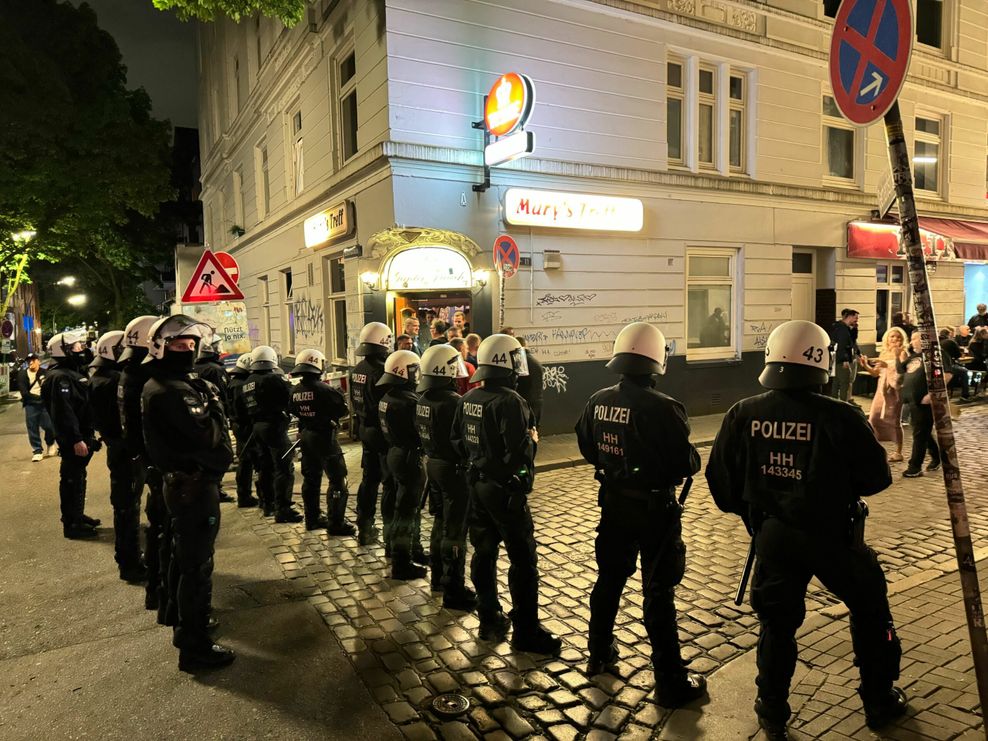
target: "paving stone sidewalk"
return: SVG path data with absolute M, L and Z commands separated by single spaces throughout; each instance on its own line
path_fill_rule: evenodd
M 541 473 L 531 499 L 542 573 L 541 604 L 546 627 L 562 637 L 565 646 L 558 660 L 513 653 L 508 644 L 489 645 L 477 640 L 477 617 L 440 609 L 441 597 L 430 593 L 427 581 L 391 582 L 382 547 L 360 548 L 352 538 L 332 539 L 264 519 L 255 511 L 242 512 L 297 588 L 301 589 L 338 639 L 377 701 L 409 739 L 527 738 L 575 739 L 748 738 L 758 733 L 750 710 L 754 692 L 753 648 L 757 640 L 757 622 L 748 605 L 734 607 L 732 598 L 748 542 L 739 521 L 716 511 L 701 475 L 697 478 L 684 515 L 684 536 L 689 550 L 687 574 L 677 592 L 681 638 L 692 669 L 710 676 L 712 698 L 708 705 L 672 714 L 654 703 L 646 635 L 641 623 L 641 576 L 630 578 L 615 628 L 622 655 L 614 675 L 584 676 L 589 593 L 596 577 L 592 538 L 597 521 L 596 484 L 587 465 Z M 942 482 L 939 474 L 911 480 L 900 478 L 903 464 L 894 464 L 895 484 L 870 502 L 869 540 L 885 564 L 904 648 L 903 684 L 914 699 L 909 717 L 886 734 L 895 739 L 981 737 L 977 699 Z M 807 619 L 800 637 L 802 669 L 793 688 L 796 738 L 870 738 L 854 687 L 857 681 L 843 606 L 815 582 L 807 596 Z M 968 408 L 955 427 L 965 471 L 971 527 L 975 535 L 988 532 L 988 505 L 977 496 L 985 478 L 986 467 L 978 451 L 988 417 L 988 406 Z M 471 699 L 471 712 L 455 721 L 444 721 L 422 707 L 436 693 L 459 691 Z M 502 599 L 508 607 L 506 556 L 499 571 Z M 352 490 L 359 478 L 359 464 L 349 451 Z M 726 710 L 715 700 L 718 693 L 737 698 Z M 423 517 L 423 542 L 427 542 L 431 520 Z

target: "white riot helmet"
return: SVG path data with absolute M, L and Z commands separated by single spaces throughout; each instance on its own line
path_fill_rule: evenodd
M 279 367 L 278 362 L 278 355 L 276 351 L 269 346 L 262 345 L 255 348 L 251 353 L 251 361 L 249 369 L 252 371 L 267 370 L 274 370 Z
M 204 339 L 212 336 L 212 328 L 205 324 L 185 315 L 177 314 L 157 320 L 153 325 L 150 332 L 149 358 L 160 360 L 164 358 L 168 342 L 177 339 L 193 339 L 198 346 Z
M 484 339 L 479 346 L 477 356 L 479 367 L 471 380 L 478 381 L 494 378 L 508 378 L 514 373 L 521 377 L 529 374 L 526 354 L 524 349 L 515 337 L 504 334 L 493 334 Z
M 613 356 L 606 366 L 611 371 L 621 374 L 638 375 L 665 374 L 668 348 L 664 334 L 656 326 L 643 322 L 635 322 L 625 326 L 616 337 L 613 350 Z
M 84 343 L 87 338 L 87 334 L 85 330 L 72 330 L 57 334 L 50 339 L 47 345 L 48 351 L 53 358 L 68 358 L 72 356 L 72 347 L 78 343 Z
M 123 350 L 124 331 L 120 330 L 114 330 L 105 333 L 99 337 L 96 343 L 96 356 L 90 365 L 92 367 L 98 367 L 110 364 L 116 362 L 119 358 Z
M 222 345 L 223 337 L 212 332 L 209 337 L 205 337 L 199 347 L 198 357 L 201 359 L 217 359 L 222 351 Z
M 122 362 L 135 357 L 139 360 L 145 355 L 149 345 L 151 327 L 159 320 L 159 316 L 143 315 L 131 320 L 125 327 L 123 343 L 124 348 L 118 360 Z
M 468 377 L 467 369 L 460 352 L 449 344 L 439 344 L 427 348 L 420 358 L 421 376 L 416 390 L 420 392 L 430 389 L 451 386 L 454 379 Z
M 776 327 L 769 335 L 765 351 L 765 366 L 759 377 L 760 384 L 767 389 L 791 389 L 821 386 L 828 382 L 831 363 L 831 341 L 828 333 L 816 324 L 803 320 L 791 320 Z
M 315 349 L 307 349 L 299 352 L 295 359 L 296 363 L 295 367 L 289 372 L 293 375 L 306 374 L 315 374 L 321 376 L 325 370 L 326 359 L 323 353 Z
M 356 356 L 378 355 L 382 357 L 393 350 L 393 333 L 387 325 L 380 322 L 370 322 L 363 327 L 359 336 L 359 344 L 355 351 Z
M 390 354 L 385 362 L 384 369 L 384 374 L 378 382 L 378 386 L 395 385 L 404 385 L 409 384 L 413 386 L 417 383 L 420 366 L 420 357 L 413 352 L 406 350 L 399 350 Z
M 249 375 L 251 362 L 252 362 L 251 353 L 247 352 L 242 354 L 237 357 L 234 368 L 230 371 L 231 375 L 238 376 L 244 376 Z

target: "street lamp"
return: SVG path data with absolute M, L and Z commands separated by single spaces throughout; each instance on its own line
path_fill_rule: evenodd
M 36 236 L 36 232 L 32 230 L 24 230 L 15 233 L 11 233 L 11 237 L 15 242 L 22 243 L 30 240 Z
M 85 304 L 87 300 L 87 295 L 79 293 L 81 294 L 74 294 L 70 296 L 66 299 L 68 304 L 74 307 L 79 307 Z
M 69 287 L 73 287 L 77 281 L 76 277 L 72 276 L 65 276 L 56 282 L 56 285 L 60 285 Z

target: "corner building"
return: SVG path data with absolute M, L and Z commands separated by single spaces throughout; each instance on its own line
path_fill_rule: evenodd
M 755 389 L 766 337 L 777 324 L 795 317 L 830 324 L 844 306 L 861 311 L 859 345 L 871 353 L 895 311 L 911 306 L 908 278 L 890 221 L 877 219 L 878 190 L 889 169 L 882 126 L 857 129 L 839 117 L 829 87 L 828 54 L 836 2 L 807 0 L 321 0 L 294 29 L 267 18 L 199 25 L 203 195 L 207 244 L 237 257 L 253 343 L 268 343 L 290 358 L 302 347 L 320 347 L 337 366 L 350 365 L 360 326 L 374 319 L 397 326 L 403 307 L 444 316 L 466 308 L 472 330 L 485 335 L 502 325 L 511 325 L 546 366 L 544 432 L 570 431 L 587 395 L 611 378 L 603 367 L 617 332 L 630 320 L 654 321 L 676 345 L 663 388 L 684 401 L 691 414 L 716 413 Z M 979 276 L 988 257 L 986 192 L 988 148 L 988 8 L 982 0 L 914 0 L 918 34 L 900 105 L 916 171 L 917 203 L 936 268 L 930 277 L 940 325 L 964 322 L 965 306 L 988 298 L 966 294 L 965 275 Z M 471 124 L 483 118 L 484 96 L 507 71 L 532 78 L 537 95 L 527 129 L 537 137 L 533 154 L 490 170 L 490 187 L 482 192 L 484 132 Z M 518 242 L 520 269 L 500 286 L 491 247 L 502 233 Z

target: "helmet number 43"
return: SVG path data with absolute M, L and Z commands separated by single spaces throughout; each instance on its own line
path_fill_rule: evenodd
M 825 349 L 817 347 L 811 346 L 801 355 L 811 362 L 818 363 L 822 361 Z

